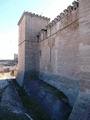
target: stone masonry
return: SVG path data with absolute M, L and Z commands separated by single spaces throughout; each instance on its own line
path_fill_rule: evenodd
M 39 72 L 39 52 L 38 54 L 39 50 L 38 35 L 41 29 L 45 27 L 48 23 L 50 19 L 48 18 L 47 18 L 37 15 L 27 12 L 24 12 L 22 16 L 21 17 L 21 18 L 18 23 L 19 27 L 19 41 L 18 45 L 19 50 L 18 61 L 18 74 L 17 79 L 20 79 L 19 83 L 21 86 L 23 82 L 23 78 L 27 75 L 26 74 L 30 76 L 28 77 L 37 77 Z
M 19 27 L 19 41 L 18 46 L 19 50 L 18 57 L 18 69 L 17 82 L 22 86 L 24 86 L 25 80 L 29 80 L 31 79 L 38 78 L 54 86 L 59 90 L 63 92 L 68 98 L 70 103 L 73 108 L 72 112 L 69 119 L 72 120 L 78 120 L 83 112 L 84 112 L 88 105 L 90 105 L 90 1 L 88 0 L 81 0 L 77 1 L 74 1 L 72 6 L 70 6 L 57 16 L 53 21 L 49 22 L 50 19 L 42 16 L 27 12 L 24 12 L 20 19 L 18 23 Z

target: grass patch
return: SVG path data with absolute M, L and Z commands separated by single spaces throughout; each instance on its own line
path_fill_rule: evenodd
M 43 81 L 44 85 L 44 87 L 49 88 L 51 92 L 52 93 L 56 95 L 57 97 L 62 98 L 66 98 L 67 100 L 67 96 L 62 92 L 58 90 L 58 89 L 51 85 L 46 83 Z
M 22 114 L 17 114 L 11 113 L 11 112 L 4 109 L 0 108 L 0 120 L 29 120 L 26 115 Z
M 13 82 L 17 90 L 23 104 L 24 108 L 25 108 L 27 113 L 35 120 L 51 120 L 42 107 L 39 102 L 34 99 L 34 98 L 29 96 L 22 87 L 21 87 L 17 84 L 15 80 L 13 80 Z

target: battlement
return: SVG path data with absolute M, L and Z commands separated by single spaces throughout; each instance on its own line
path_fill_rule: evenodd
M 41 41 L 56 33 L 56 32 L 61 30 L 65 28 L 71 24 L 76 21 L 78 21 L 79 17 L 79 11 L 78 7 L 79 9 L 79 5 L 78 1 L 74 1 L 72 4 L 72 6 L 69 5 L 67 8 L 68 9 L 62 10 L 64 11 L 59 14 L 61 15 L 59 15 L 53 20 L 48 24 L 47 23 L 46 30 L 48 31 L 43 31 L 41 30 L 39 34 L 40 34 L 39 41 Z
M 28 15 L 32 17 L 36 16 L 37 17 L 44 19 L 48 21 L 51 19 L 44 16 L 39 15 L 31 12 L 25 11 L 24 11 L 18 23 L 18 25 L 19 25 L 25 15 Z
M 46 26 L 47 28 L 50 27 L 54 26 L 57 22 L 65 18 L 65 16 L 66 16 L 74 11 L 76 11 L 78 9 L 79 5 L 79 4 L 78 0 L 76 2 L 75 0 L 72 4 L 72 6 L 70 5 L 66 8 L 68 9 L 63 10 L 63 12 L 62 12 L 53 20 Z

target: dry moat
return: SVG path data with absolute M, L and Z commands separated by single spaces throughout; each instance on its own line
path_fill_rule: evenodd
M 1 79 L 0 82 L 0 120 L 68 120 L 68 118 L 70 114 L 72 108 L 71 107 L 69 104 L 67 97 L 61 92 L 57 90 L 57 89 L 52 86 L 45 83 L 40 80 L 30 80 L 30 82 L 26 85 L 27 87 L 24 86 L 24 88 L 20 87 L 17 83 L 15 79 Z

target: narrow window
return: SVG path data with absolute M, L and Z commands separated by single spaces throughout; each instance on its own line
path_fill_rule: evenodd
M 39 35 L 37 35 L 37 41 L 39 41 Z
M 40 57 L 42 54 L 42 50 L 40 50 L 39 53 Z

